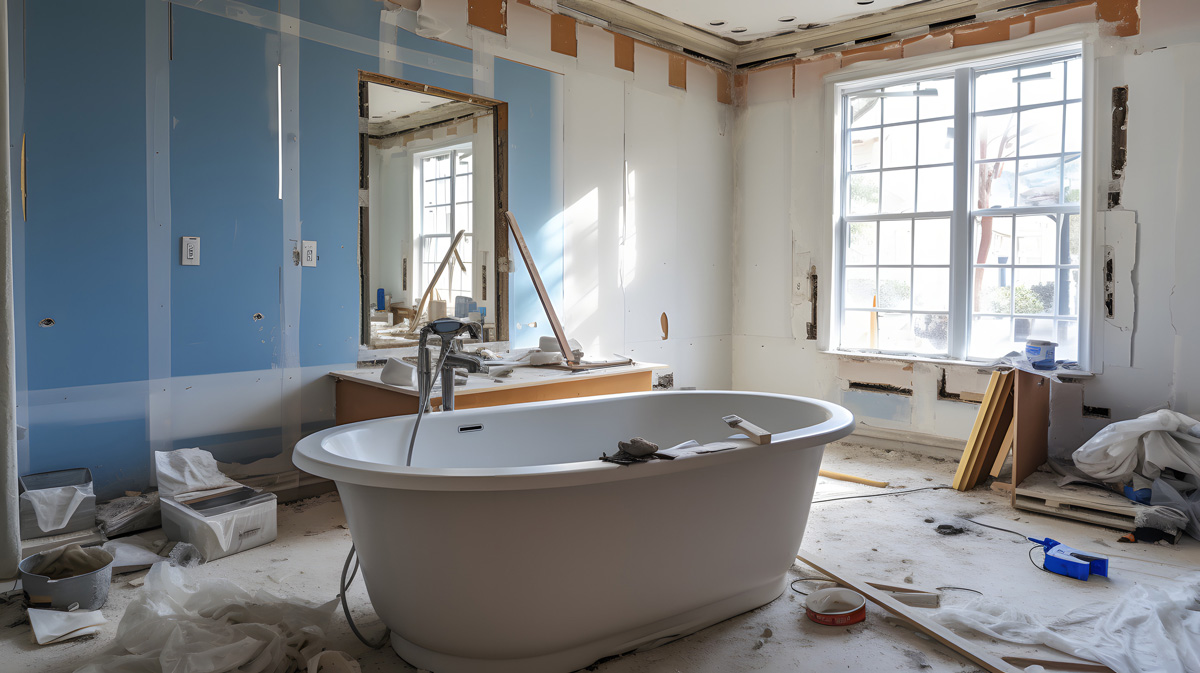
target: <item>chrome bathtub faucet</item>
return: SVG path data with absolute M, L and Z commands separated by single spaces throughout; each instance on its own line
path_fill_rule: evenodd
M 426 324 L 420 329 L 417 371 L 418 385 L 422 412 L 428 406 L 432 391 L 433 376 L 440 372 L 442 384 L 442 411 L 454 410 L 454 380 L 456 368 L 465 368 L 470 374 L 484 370 L 483 358 L 459 351 L 457 337 L 465 332 L 475 339 L 481 339 L 481 329 L 479 323 L 462 321 L 450 318 L 442 318 Z M 427 344 L 430 334 L 440 338 L 440 355 L 437 365 L 433 366 Z

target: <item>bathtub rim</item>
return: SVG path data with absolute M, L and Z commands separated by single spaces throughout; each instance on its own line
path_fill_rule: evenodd
M 853 414 L 842 406 L 819 399 L 774 393 L 743 391 L 646 391 L 536 402 L 485 408 L 433 412 L 437 414 L 476 414 L 481 411 L 564 407 L 615 399 L 682 395 L 712 396 L 766 397 L 800 402 L 822 408 L 830 417 L 815 425 L 773 434 L 771 443 L 759 446 L 747 440 L 738 440 L 738 448 L 708 455 L 675 460 L 657 460 L 633 466 L 624 466 L 595 459 L 591 460 L 528 466 L 475 468 L 471 467 L 431 468 L 397 466 L 345 457 L 327 450 L 322 443 L 327 437 L 352 431 L 364 425 L 398 418 L 393 416 L 336 426 L 305 436 L 294 447 L 292 463 L 302 471 L 340 483 L 394 489 L 429 491 L 491 491 L 530 490 L 594 484 L 634 478 L 643 478 L 724 464 L 749 458 L 754 452 L 816 448 L 853 433 L 855 422 Z

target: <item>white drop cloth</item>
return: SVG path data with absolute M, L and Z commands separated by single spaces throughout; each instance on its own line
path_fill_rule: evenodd
M 1102 430 L 1072 454 L 1076 466 L 1085 473 L 1104 482 L 1126 484 L 1135 473 L 1150 481 L 1157 478 L 1163 469 L 1170 468 L 1191 475 L 1200 475 L 1200 422 L 1174 411 L 1160 410 L 1132 420 L 1113 423 Z
M 1120 673 L 1194 673 L 1200 670 L 1200 571 L 1180 576 L 1168 589 L 1138 584 L 1129 589 L 1113 603 L 1087 605 L 1052 620 L 1044 621 L 1020 611 L 1007 602 L 989 598 L 975 599 L 962 606 L 941 608 L 932 615 L 936 621 L 952 629 L 973 631 L 997 639 L 1020 644 L 1045 645 L 1074 656 L 1102 663 Z
M 240 484 L 221 473 L 216 460 L 210 452 L 197 448 L 186 448 L 167 452 L 155 452 L 156 477 L 160 494 L 164 496 L 173 496 L 181 494 L 235 486 Z
M 190 571 L 161 563 L 154 565 L 119 623 L 115 644 L 127 653 L 105 656 L 81 668 L 75 673 L 141 673 L 148 670 L 176 673 L 214 673 L 230 671 L 241 673 L 288 673 L 319 670 L 352 673 L 358 666 L 342 667 L 336 661 L 352 662 L 344 653 L 325 653 L 324 630 L 337 604 L 337 599 L 321 605 L 298 599 L 281 598 L 263 590 L 249 591 L 226 579 L 196 579 Z

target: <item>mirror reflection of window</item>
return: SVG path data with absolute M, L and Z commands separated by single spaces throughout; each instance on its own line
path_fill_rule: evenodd
M 469 143 L 432 154 L 418 155 L 414 169 L 418 172 L 422 204 L 415 247 L 419 252 L 419 272 L 416 286 L 422 288 L 428 288 L 450 243 L 459 231 L 465 231 L 464 236 L 457 250 L 458 259 L 446 269 L 434 287 L 435 298 L 451 302 L 460 296 L 472 297 L 477 295 L 472 284 L 472 213 L 473 199 L 472 166 L 473 148 Z

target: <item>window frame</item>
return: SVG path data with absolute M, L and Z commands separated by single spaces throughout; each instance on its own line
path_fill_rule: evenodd
M 1082 68 L 1080 168 L 1081 193 L 1078 207 L 1080 234 L 1078 314 L 1078 361 L 1083 372 L 1093 370 L 1093 354 L 1101 351 L 1095 317 L 1102 314 L 1093 278 L 1100 254 L 1093 231 L 1095 173 L 1101 159 L 1093 149 L 1095 73 L 1092 43 L 1096 36 L 1095 27 L 1079 26 L 1005 43 L 967 48 L 887 62 L 861 64 L 825 75 L 825 150 L 831 158 L 831 186 L 826 204 L 831 236 L 825 249 L 830 256 L 830 280 L 820 288 L 820 298 L 828 308 L 818 331 L 818 347 L 824 352 L 889 359 L 977 364 L 991 360 L 969 356 L 969 325 L 971 318 L 971 285 L 975 260 L 972 254 L 973 220 L 974 159 L 971 149 L 975 137 L 971 102 L 974 96 L 972 71 L 1052 60 L 1079 54 Z M 951 212 L 949 341 L 946 355 L 840 348 L 846 259 L 847 170 L 843 171 L 843 161 L 849 161 L 849 130 L 844 127 L 845 95 L 899 84 L 949 77 L 954 78 L 956 95 L 954 117 L 955 127 L 971 129 L 967 138 L 956 137 L 954 148 L 955 195 Z M 1016 207 L 1002 209 L 1009 214 L 1022 210 Z M 1046 213 L 1047 207 L 1033 207 L 1038 214 Z M 917 219 L 915 211 L 899 218 Z

